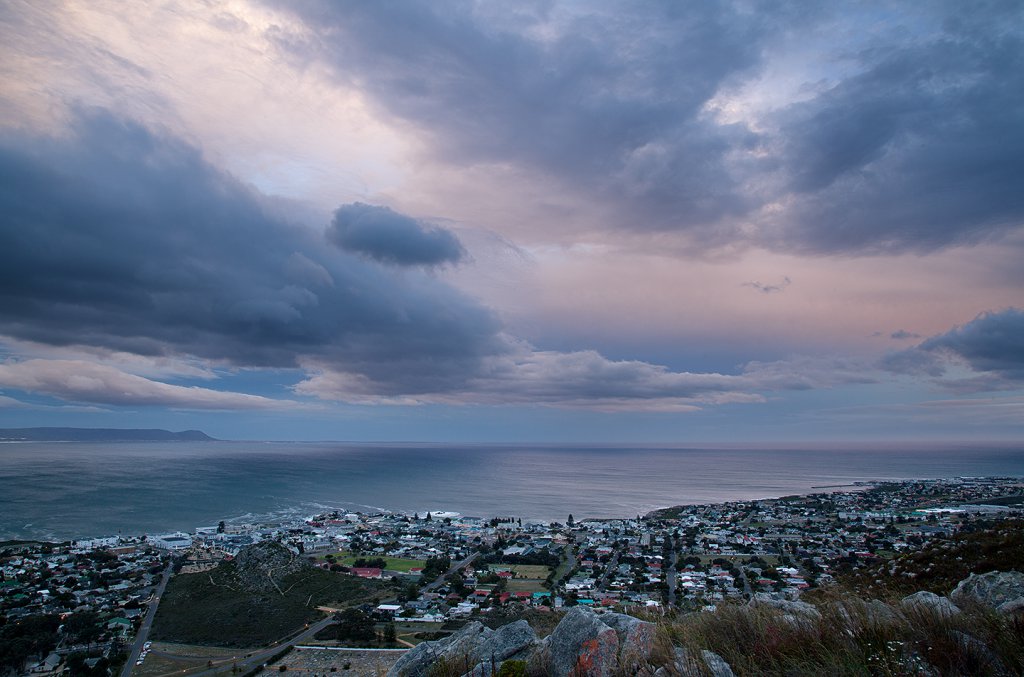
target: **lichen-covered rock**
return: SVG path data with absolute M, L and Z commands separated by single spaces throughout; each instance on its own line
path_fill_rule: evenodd
M 705 664 L 713 677 L 736 677 L 728 663 L 719 655 L 709 650 L 702 650 L 701 654 Z
M 919 591 L 905 597 L 901 601 L 901 607 L 907 612 L 927 612 L 943 618 L 949 618 L 961 613 L 960 608 L 947 598 L 928 591 Z
M 966 604 L 975 603 L 997 609 L 1003 605 L 1018 599 L 1024 597 L 1024 573 L 1016 571 L 1009 571 L 1003 572 L 993 571 L 980 575 L 972 574 L 966 579 L 960 581 L 950 596 L 953 602 L 961 606 Z
M 619 641 L 619 661 L 621 666 L 625 667 L 627 663 L 634 665 L 644 662 L 650 657 L 653 647 L 656 634 L 656 625 L 625 614 L 615 613 L 605 613 L 599 617 L 602 622 L 616 631 Z
M 681 647 L 674 648 L 674 659 L 673 666 L 680 677 L 702 677 L 703 673 L 701 666 L 697 659 L 686 649 Z
M 500 627 L 484 639 L 477 647 L 471 659 L 477 663 L 471 672 L 467 673 L 471 677 L 489 677 L 497 672 L 504 660 L 517 659 L 527 659 L 539 643 L 533 630 L 525 620 L 519 620 Z
M 453 666 L 465 666 L 466 670 L 480 662 L 477 658 L 481 653 L 481 648 L 495 632 L 478 622 L 471 622 L 456 633 L 440 640 L 421 643 L 404 654 L 387 673 L 388 677 L 426 677 L 435 663 L 442 661 Z
M 615 630 L 607 625 L 588 607 L 578 606 L 572 608 L 563 618 L 553 632 L 543 643 L 546 655 L 547 673 L 553 677 L 566 677 L 571 674 L 581 677 L 608 677 L 617 668 L 618 636 Z

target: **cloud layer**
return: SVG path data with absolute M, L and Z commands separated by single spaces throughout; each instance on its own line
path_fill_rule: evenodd
M 297 367 L 300 354 L 367 374 L 377 381 L 416 391 L 418 382 L 460 382 L 481 357 L 503 351 L 494 313 L 431 277 L 413 273 L 399 277 L 372 262 L 325 247 L 322 233 L 288 224 L 265 208 L 259 195 L 206 162 L 194 147 L 97 110 L 80 115 L 68 137 L 45 139 L 7 136 L 0 140 L 0 320 L 0 334 L 51 345 L 85 345 L 143 355 L 187 355 L 239 366 Z
M 885 13 L 870 4 L 832 8 L 796 2 L 607 3 L 542 3 L 512 10 L 489 4 L 452 2 L 417 5 L 311 3 L 275 5 L 297 14 L 313 37 L 287 44 L 296 56 L 328 65 L 339 82 L 370 94 L 383 113 L 417 126 L 439 156 L 456 165 L 511 165 L 542 174 L 608 209 L 607 228 L 621 232 L 687 232 L 695 249 L 751 244 L 794 252 L 863 255 L 929 251 L 999 236 L 1024 224 L 1024 129 L 1024 11 L 1018 3 L 986 3 L 984 8 L 955 4 L 887 3 Z M 779 102 L 760 92 L 779 88 L 768 75 L 819 77 Z M 802 55 L 804 43 L 819 51 Z

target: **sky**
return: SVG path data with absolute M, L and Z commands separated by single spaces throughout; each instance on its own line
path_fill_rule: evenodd
M 134 2 L 1 0 L 0 5 L 0 427 L 43 426 L 197 428 L 226 439 L 483 442 L 724 443 L 891 440 L 1024 441 L 1024 5 L 1015 0 L 873 2 L 456 0 L 356 2 L 250 0 Z

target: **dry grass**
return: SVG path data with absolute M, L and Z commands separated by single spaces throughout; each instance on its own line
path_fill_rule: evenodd
M 893 607 L 851 598 L 833 597 L 818 606 L 822 619 L 815 621 L 800 620 L 770 607 L 725 606 L 713 613 L 693 614 L 662 625 L 672 643 L 699 655 L 700 649 L 709 649 L 722 656 L 738 675 L 1010 675 L 1024 674 L 1024 623 L 981 608 L 966 609 L 962 615 L 948 618 L 923 609 L 905 613 Z

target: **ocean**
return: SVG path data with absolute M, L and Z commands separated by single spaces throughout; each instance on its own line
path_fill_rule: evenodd
M 403 444 L 214 442 L 120 443 L 0 443 L 0 538 L 67 539 L 118 534 L 133 535 L 181 530 L 228 521 L 271 520 L 310 514 L 326 509 L 417 512 L 448 511 L 481 517 L 510 516 L 529 521 L 565 520 L 571 512 L 577 520 L 590 517 L 633 517 L 659 507 L 772 497 L 837 489 L 859 481 L 966 476 L 1024 476 L 1024 444 L 963 445 L 760 448 L 613 447 Z

